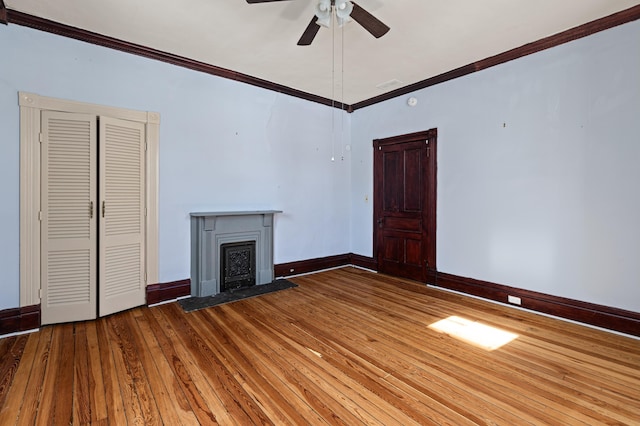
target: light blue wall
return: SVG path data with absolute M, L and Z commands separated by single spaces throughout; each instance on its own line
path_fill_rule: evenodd
M 18 90 L 49 96 L 161 113 L 160 154 L 160 282 L 189 278 L 189 211 L 270 208 L 286 211 L 276 219 L 275 261 L 279 263 L 349 252 L 372 255 L 372 140 L 437 127 L 439 132 L 438 175 L 438 270 L 450 273 L 640 312 L 640 190 L 640 77 L 640 22 L 634 22 L 558 47 L 414 93 L 420 104 L 410 109 L 404 96 L 345 115 L 344 143 L 352 144 L 343 161 L 331 162 L 330 108 L 265 90 L 14 25 L 0 27 L 0 132 L 0 310 L 18 306 L 19 142 Z
M 640 312 L 640 20 L 417 92 L 418 105 L 412 109 L 405 104 L 409 95 L 356 111 L 352 118 L 352 249 L 356 254 L 372 255 L 372 140 L 438 127 L 437 267 L 438 271 Z
M 189 212 L 249 209 L 276 209 L 285 211 L 275 219 L 275 261 L 279 263 L 349 252 L 350 170 L 349 157 L 331 163 L 332 147 L 342 143 L 331 139 L 331 108 L 251 86 L 18 26 L 0 26 L 0 135 L 0 272 L 0 310 L 19 306 L 19 123 L 18 90 L 46 96 L 132 109 L 156 111 L 161 114 L 160 139 L 159 213 L 160 227 L 159 244 L 160 282 L 184 279 L 190 277 Z M 346 129 L 350 127 L 350 117 L 345 114 Z M 348 140 L 350 134 L 346 131 L 343 139 Z

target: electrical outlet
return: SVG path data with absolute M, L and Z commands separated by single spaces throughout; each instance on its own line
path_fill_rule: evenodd
M 521 305 L 521 298 L 519 297 L 509 295 L 508 298 L 508 302 L 512 304 Z

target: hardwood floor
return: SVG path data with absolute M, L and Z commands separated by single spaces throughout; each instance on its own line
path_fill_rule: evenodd
M 0 425 L 49 424 L 197 424 L 250 425 L 254 424 L 409 425 L 509 425 L 640 424 L 640 341 L 433 289 L 416 283 L 351 268 L 345 268 L 292 279 L 300 287 L 187 314 L 175 303 L 128 311 L 94 321 L 43 327 L 39 332 L 0 339 Z M 429 325 L 453 315 L 518 334 L 518 338 L 491 352 L 434 330 Z

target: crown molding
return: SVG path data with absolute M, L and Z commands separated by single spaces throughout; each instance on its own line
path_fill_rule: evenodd
M 7 25 L 8 23 L 7 10 L 3 0 L 0 0 L 0 23 L 3 24 Z
M 343 110 L 349 113 L 359 109 L 401 96 L 501 64 L 569 42 L 627 23 L 640 19 L 640 5 L 636 6 L 524 45 L 485 59 L 477 61 L 444 73 L 350 105 L 337 102 L 333 100 L 269 81 L 173 54 L 88 31 L 6 8 L 4 2 L 0 0 L 0 23 L 9 23 L 24 26 L 106 47 L 213 75 L 233 80 Z
M 252 76 L 198 61 L 192 59 L 129 42 L 53 21 L 10 9 L 5 9 L 5 16 L 8 23 L 27 27 L 105 47 L 182 67 L 236 81 L 321 104 L 347 110 L 350 105 L 343 105 L 329 99 Z M 2 20 L 2 10 L 0 6 L 0 23 Z
M 640 19 L 640 4 L 633 7 L 550 36 L 524 45 L 485 59 L 478 61 L 418 82 L 351 105 L 349 112 L 404 95 L 479 71 L 548 49 L 627 23 Z

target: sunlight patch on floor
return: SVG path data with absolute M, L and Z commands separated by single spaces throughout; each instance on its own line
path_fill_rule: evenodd
M 517 338 L 518 335 L 501 329 L 456 316 L 451 316 L 431 324 L 429 327 L 439 332 L 444 333 L 450 336 L 490 351 L 497 349 Z

